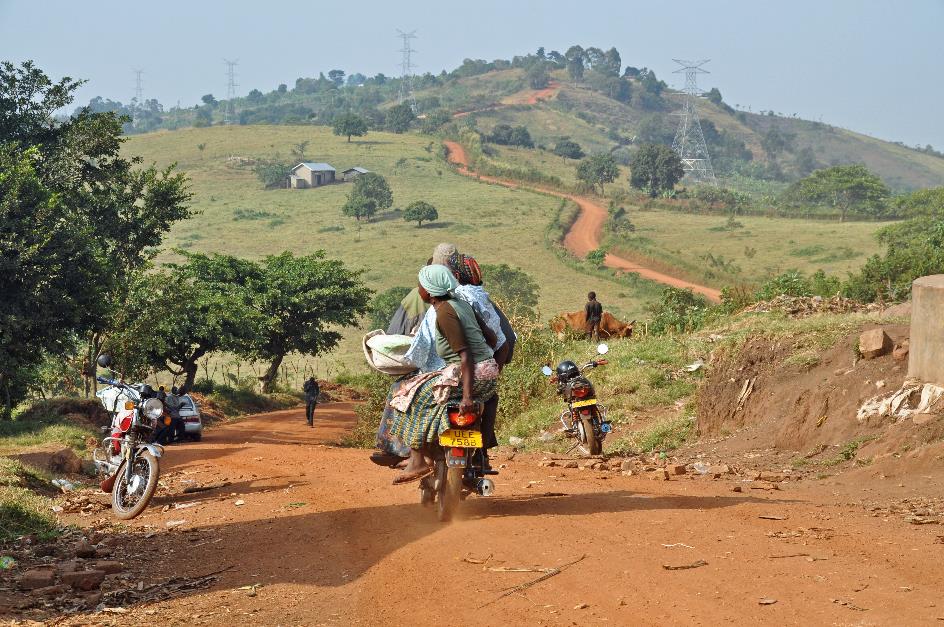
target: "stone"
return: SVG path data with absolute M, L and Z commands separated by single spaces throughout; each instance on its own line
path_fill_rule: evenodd
M 624 460 L 620 465 L 620 469 L 623 471 L 632 471 L 632 470 L 634 466 L 630 460 Z
M 760 480 L 775 483 L 783 482 L 789 478 L 788 476 L 781 473 L 762 472 L 760 476 Z
M 30 592 L 30 595 L 48 597 L 53 597 L 61 595 L 69 591 L 70 587 L 64 584 L 58 584 L 35 589 Z
M 933 415 L 926 413 L 922 413 L 916 414 L 912 417 L 913 424 L 918 425 L 923 425 L 929 423 L 933 419 Z
M 607 471 L 611 469 L 610 465 L 606 462 L 601 462 L 599 465 L 598 470 L 605 471 Z
M 667 467 L 667 469 L 670 475 L 685 475 L 687 471 L 685 465 L 679 464 L 674 464 Z
M 666 469 L 662 468 L 651 471 L 649 475 L 650 479 L 655 480 L 669 480 L 670 478 L 669 473 Z
M 709 467 L 708 474 L 709 474 L 716 478 L 726 474 L 729 474 L 731 471 L 730 467 L 726 464 L 719 464 L 717 465 L 713 465 Z
M 633 470 L 624 470 L 620 473 L 624 476 L 633 476 L 634 474 Z
M 555 467 L 558 465 L 556 461 L 552 460 L 543 460 L 538 463 L 539 468 L 540 467 Z
M 897 361 L 903 361 L 907 359 L 909 355 L 910 349 L 910 344 L 909 340 L 904 340 L 904 341 L 896 345 L 892 352 L 893 358 Z
M 106 573 L 106 575 L 121 573 L 124 569 L 123 564 L 116 560 L 97 560 L 94 564 L 93 568 L 96 570 L 100 570 Z
M 84 569 L 83 563 L 77 560 L 70 560 L 58 564 L 57 569 L 60 575 L 64 573 L 71 572 L 75 572 Z
M 739 493 L 743 491 L 743 490 L 742 486 L 738 485 L 734 485 L 731 491 Z
M 76 557 L 83 558 L 90 558 L 95 557 L 96 551 L 95 547 L 87 540 L 83 539 L 76 544 L 74 549 Z
M 861 334 L 859 338 L 859 351 L 864 359 L 873 359 L 889 353 L 893 348 L 893 344 L 891 339 L 882 328 L 867 330 Z
M 579 467 L 578 461 L 572 460 L 568 461 L 563 464 L 563 468 L 568 469 L 575 469 Z
M 46 568 L 37 568 L 26 571 L 20 576 L 19 583 L 20 588 L 26 590 L 33 590 L 50 586 L 55 582 L 55 571 L 50 567 Z
M 100 570 L 86 570 L 67 573 L 62 574 L 62 580 L 64 584 L 71 585 L 74 589 L 86 591 L 96 590 L 100 587 L 104 580 L 106 573 Z
M 912 308 L 908 378 L 944 386 L 944 327 L 941 323 L 941 312 L 944 308 L 944 275 L 935 275 L 918 278 L 912 284 Z

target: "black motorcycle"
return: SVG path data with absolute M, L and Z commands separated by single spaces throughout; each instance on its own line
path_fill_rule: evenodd
M 491 470 L 487 465 L 483 447 L 483 436 L 481 426 L 481 407 L 468 414 L 460 413 L 458 405 L 449 404 L 446 409 L 449 422 L 449 429 L 440 434 L 437 443 L 431 446 L 430 454 L 435 471 L 420 482 L 421 503 L 426 506 L 436 504 L 438 520 L 445 522 L 451 519 L 461 499 L 473 493 L 483 496 L 490 496 L 494 490 L 494 484 L 488 475 L 498 475 L 497 471 Z
M 596 359 L 579 367 L 573 361 L 567 360 L 561 362 L 553 372 L 548 364 L 542 368 L 543 375 L 550 377 L 557 387 L 557 393 L 562 396 L 568 407 L 561 413 L 560 420 L 563 426 L 562 431 L 575 439 L 576 443 L 570 450 L 576 448 L 586 455 L 598 455 L 602 453 L 603 440 L 611 430 L 611 425 L 607 419 L 606 407 L 598 403 L 594 386 L 583 373 L 597 367 L 608 363 L 607 359 Z M 608 353 L 608 345 L 600 344 L 596 351 L 601 355 Z

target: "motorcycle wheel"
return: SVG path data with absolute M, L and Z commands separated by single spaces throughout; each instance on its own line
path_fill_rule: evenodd
M 112 508 L 116 517 L 122 520 L 126 520 L 134 518 L 142 513 L 149 503 L 157 487 L 159 474 L 159 467 L 157 459 L 148 451 L 142 451 L 135 456 L 132 471 L 132 483 L 137 479 L 145 482 L 143 487 L 137 486 L 136 494 L 129 494 L 128 490 L 129 486 L 125 473 L 125 467 L 126 461 L 122 463 L 117 472 L 117 477 L 112 490 Z
M 583 454 L 588 455 L 600 455 L 602 452 L 602 443 L 596 434 L 591 417 L 582 416 L 578 425 L 578 447 Z
M 437 474 L 440 478 L 437 503 L 437 517 L 440 522 L 448 522 L 454 514 L 460 501 L 463 472 L 463 468 L 451 468 L 446 465 L 445 461 L 437 462 Z

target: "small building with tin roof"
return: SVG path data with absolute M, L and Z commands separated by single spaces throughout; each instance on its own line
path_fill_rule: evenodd
M 336 178 L 336 169 L 329 164 L 318 162 L 302 162 L 292 168 L 289 177 L 290 187 L 295 189 L 302 188 L 312 188 L 335 182 Z

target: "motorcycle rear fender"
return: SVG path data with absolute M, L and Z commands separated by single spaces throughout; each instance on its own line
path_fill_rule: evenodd
M 137 447 L 137 452 L 141 452 L 142 450 L 146 450 L 152 454 L 156 458 L 161 458 L 165 449 L 161 445 L 150 443 L 146 444 L 142 444 Z

